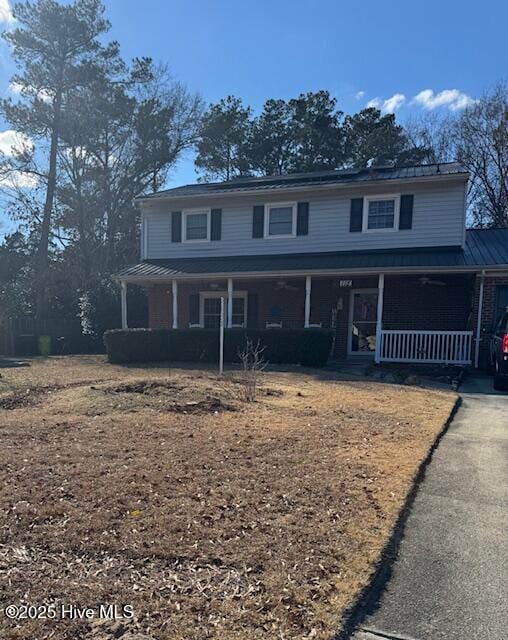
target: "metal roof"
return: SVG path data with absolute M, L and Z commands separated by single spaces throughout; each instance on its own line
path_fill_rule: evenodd
M 345 169 L 262 177 L 244 177 L 224 182 L 191 184 L 161 191 L 151 194 L 139 196 L 136 200 L 177 198 L 209 195 L 283 189 L 289 189 L 295 187 L 316 187 L 335 184 L 339 185 L 390 180 L 413 179 L 458 175 L 462 174 L 467 178 L 467 170 L 459 163 L 451 163 L 431 164 L 406 167 L 377 167 L 357 169 Z
M 178 258 L 162 260 L 149 260 L 128 267 L 119 272 L 115 277 L 142 281 L 180 277 L 196 277 L 210 275 L 222 275 L 279 272 L 283 273 L 343 270 L 404 269 L 461 269 L 478 270 L 484 268 L 508 267 L 508 229 L 474 229 L 466 231 L 466 245 L 464 250 L 459 247 L 440 247 L 405 249 L 387 249 L 371 251 L 358 251 L 238 256 L 195 258 Z

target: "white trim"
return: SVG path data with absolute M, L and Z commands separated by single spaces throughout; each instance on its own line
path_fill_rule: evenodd
M 485 271 L 482 271 L 481 275 L 479 297 L 478 308 L 477 321 L 475 342 L 474 359 L 474 367 L 477 369 L 479 365 L 479 355 L 481 336 L 481 324 L 483 309 L 484 286 L 485 278 Z
M 211 232 L 211 208 L 194 208 L 192 209 L 184 209 L 182 212 L 182 243 L 199 243 L 210 242 Z M 187 239 L 187 217 L 191 215 L 195 215 L 198 214 L 206 214 L 207 218 L 207 235 L 206 239 Z
M 148 255 L 148 248 L 149 226 L 149 218 L 142 213 L 142 223 L 141 230 L 142 228 L 141 246 L 141 250 L 142 260 L 147 259 Z
M 233 279 L 228 277 L 227 284 L 227 327 L 230 328 L 233 324 L 232 319 L 233 311 L 232 306 L 233 308 Z
M 350 290 L 348 322 L 348 330 L 347 351 L 348 355 L 352 356 L 373 357 L 375 353 L 374 351 L 352 351 L 352 328 L 354 305 L 354 294 L 359 293 L 378 293 L 378 289 L 374 288 L 358 288 Z M 375 321 L 367 321 L 369 322 L 377 324 L 377 316 Z
M 178 326 L 178 284 L 176 280 L 172 280 L 172 328 L 177 330 Z
M 305 296 L 304 319 L 304 328 L 309 328 L 310 323 L 311 301 L 311 294 L 312 280 L 311 276 L 306 276 L 305 285 Z
M 385 362 L 430 363 L 459 364 L 471 365 L 471 348 L 473 340 L 473 331 L 397 330 L 382 330 L 381 335 L 380 355 L 379 360 Z
M 379 364 L 380 358 L 381 339 L 382 333 L 382 319 L 383 315 L 384 293 L 384 273 L 380 273 L 378 277 L 378 298 L 377 305 L 376 328 L 375 362 Z
M 121 317 L 122 329 L 128 329 L 127 300 L 127 284 L 125 280 L 120 281 L 121 287 Z
M 297 202 L 282 202 L 280 203 L 273 203 L 265 204 L 264 213 L 264 239 L 271 239 L 292 238 L 296 237 L 297 215 Z M 292 207 L 292 230 L 291 234 L 285 234 L 269 235 L 269 222 L 270 210 L 273 208 L 288 208 Z
M 364 196 L 363 203 L 362 232 L 367 233 L 372 233 L 393 232 L 399 230 L 400 210 L 400 194 L 380 194 L 378 195 L 372 195 Z M 394 227 L 369 229 L 368 225 L 369 203 L 373 201 L 385 201 L 388 200 L 394 200 Z
M 466 242 L 467 220 L 467 194 L 468 188 L 467 190 L 468 183 L 465 183 L 463 191 L 463 210 L 464 214 L 463 219 L 462 245 L 463 250 L 466 246 Z
M 227 292 L 218 290 L 220 291 L 200 291 L 199 294 L 200 298 L 199 319 L 199 325 L 193 325 L 196 326 L 204 327 L 204 299 L 209 298 L 220 298 L 222 297 L 227 298 Z M 244 298 L 244 323 L 240 325 L 231 324 L 231 328 L 246 328 L 247 324 L 247 314 L 248 292 L 244 290 L 242 291 L 233 291 L 233 299 L 238 298 Z M 229 308 L 228 310 L 228 316 L 229 314 Z

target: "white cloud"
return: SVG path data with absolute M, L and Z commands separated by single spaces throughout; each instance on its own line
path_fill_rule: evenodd
M 382 100 L 378 97 L 377 97 L 368 101 L 366 105 L 367 108 L 372 108 L 381 109 L 382 105 Z
M 11 82 L 9 85 L 9 89 L 12 94 L 21 95 L 24 91 L 27 95 L 39 98 L 39 99 L 49 104 L 52 100 L 52 93 L 45 89 L 37 89 L 31 86 L 25 87 L 19 83 L 15 82 Z
M 24 134 L 11 130 L 8 130 L 0 132 L 0 153 L 6 156 L 11 156 L 15 155 L 16 151 L 32 150 L 34 145 L 31 139 Z
M 382 111 L 389 113 L 394 113 L 398 109 L 405 103 L 406 99 L 405 94 L 397 93 L 392 96 L 383 102 Z
M 20 83 L 14 82 L 10 82 L 9 87 L 10 92 L 17 95 L 21 94 L 22 89 L 22 85 Z
M 11 9 L 9 4 L 9 0 L 0 0 L 0 22 L 7 23 L 12 23 L 14 20 Z
M 380 110 L 384 113 L 393 113 L 396 111 L 405 103 L 406 99 L 405 94 L 397 93 L 390 97 L 391 98 L 383 99 L 377 96 L 369 101 L 366 106 L 368 108 L 375 108 Z
M 413 99 L 412 103 L 418 104 L 427 110 L 432 110 L 441 107 L 446 107 L 453 111 L 460 110 L 474 103 L 476 101 L 466 94 L 456 89 L 447 89 L 435 94 L 432 89 L 421 90 Z
M 15 170 L 11 170 L 0 176 L 0 187 L 10 189 L 35 188 L 38 184 L 38 178 L 34 175 Z
M 355 95 L 355 99 L 359 100 L 363 98 L 364 97 L 366 92 L 362 90 L 359 90 Z

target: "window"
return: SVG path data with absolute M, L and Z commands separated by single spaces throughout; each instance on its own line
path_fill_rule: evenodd
M 191 242 L 208 241 L 210 238 L 210 211 L 190 211 L 184 212 L 184 242 Z
M 220 319 L 221 303 L 220 298 L 216 297 L 206 297 L 203 301 L 203 325 L 205 328 L 216 329 L 220 327 Z
M 365 198 L 364 210 L 363 231 L 394 230 L 398 230 L 399 214 L 399 196 L 390 196 L 381 198 Z
M 245 297 L 233 297 L 232 323 L 233 326 L 245 326 Z
M 212 293 L 206 292 L 201 293 L 200 298 L 200 324 L 205 328 L 216 329 L 220 328 L 220 307 L 221 305 L 220 298 L 224 296 L 225 302 L 225 321 L 227 324 L 227 292 L 221 292 L 217 291 Z M 236 327 L 245 327 L 247 323 L 247 293 L 243 291 L 233 293 L 232 325 Z
M 496 312 L 495 321 L 497 325 L 504 311 L 508 310 L 508 285 L 497 285 L 496 288 Z
M 284 204 L 267 205 L 265 211 L 265 238 L 278 237 L 292 237 L 296 235 L 296 204 L 292 203 L 282 203 Z

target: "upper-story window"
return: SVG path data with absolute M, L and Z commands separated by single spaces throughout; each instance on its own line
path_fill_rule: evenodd
M 266 205 L 265 210 L 265 225 L 264 232 L 265 238 L 282 237 L 292 237 L 296 236 L 296 203 L 279 203 L 271 205 Z
M 397 230 L 399 225 L 400 196 L 365 197 L 364 201 L 363 222 L 363 231 Z
M 210 210 L 189 210 L 183 212 L 183 222 L 184 232 L 183 236 L 184 242 L 205 242 L 210 240 Z

